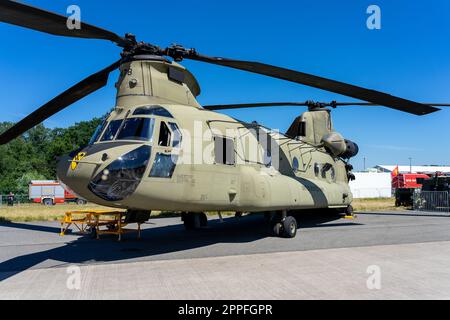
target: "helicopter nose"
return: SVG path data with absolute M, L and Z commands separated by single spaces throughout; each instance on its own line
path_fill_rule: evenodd
M 152 148 L 146 144 L 110 144 L 92 145 L 61 157 L 57 165 L 57 173 L 58 179 L 76 193 L 86 199 L 93 201 L 117 201 L 125 199 L 134 193 L 141 180 L 149 162 Z
M 95 170 L 101 163 L 99 160 L 97 164 L 94 163 L 94 157 L 89 157 L 87 148 L 83 149 L 80 149 L 60 157 L 57 163 L 57 179 L 66 185 L 77 194 L 85 198 L 89 196 L 86 188 Z

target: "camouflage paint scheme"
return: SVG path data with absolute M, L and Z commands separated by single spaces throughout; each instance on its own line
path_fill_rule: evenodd
M 135 57 L 133 61 L 123 63 L 120 68 L 120 78 L 116 85 L 117 89 L 116 107 L 107 120 L 123 119 L 131 111 L 140 106 L 159 105 L 167 109 L 174 117 L 170 122 L 175 122 L 182 131 L 191 133 L 192 139 L 200 138 L 194 128 L 196 122 L 202 124 L 202 133 L 216 129 L 222 132 L 232 128 L 236 157 L 240 161 L 234 165 L 214 164 L 214 150 L 206 154 L 212 164 L 177 164 L 171 178 L 148 177 L 156 152 L 168 154 L 176 151 L 181 157 L 194 153 L 195 144 L 183 139 L 180 148 L 163 147 L 151 142 L 124 141 L 97 142 L 79 151 L 86 153 L 77 161 L 76 169 L 71 169 L 73 157 L 66 156 L 58 163 L 58 178 L 81 197 L 98 204 L 136 210 L 166 210 L 199 212 L 212 210 L 250 212 L 320 208 L 346 208 L 352 200 L 344 161 L 328 152 L 322 142 L 323 136 L 334 132 L 329 112 L 325 110 L 304 112 L 300 119 L 306 123 L 305 136 L 300 139 L 287 138 L 284 134 L 269 131 L 272 143 L 279 145 L 279 166 L 278 170 L 261 162 L 249 160 L 248 149 L 244 151 L 243 144 L 250 144 L 262 154 L 264 150 L 251 130 L 258 126 L 239 121 L 223 114 L 203 109 L 195 99 L 200 93 L 200 87 L 191 73 L 179 64 L 166 61 L 160 57 L 144 58 Z M 133 194 L 120 201 L 107 201 L 97 197 L 87 188 L 88 182 L 113 161 L 143 144 L 153 145 L 150 161 L 142 180 Z M 183 83 L 168 78 L 169 68 L 184 73 Z M 156 119 L 153 141 L 158 141 L 159 126 L 164 117 L 150 116 Z M 327 163 L 333 166 L 331 170 L 316 173 L 317 169 Z M 210 133 L 211 140 L 199 143 L 204 152 L 213 139 Z M 292 167 L 296 157 L 296 168 Z

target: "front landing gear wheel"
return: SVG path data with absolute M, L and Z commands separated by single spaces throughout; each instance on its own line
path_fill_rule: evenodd
M 297 223 L 295 218 L 291 216 L 287 216 L 282 223 L 282 233 L 281 235 L 286 238 L 293 238 L 296 236 L 297 230 Z

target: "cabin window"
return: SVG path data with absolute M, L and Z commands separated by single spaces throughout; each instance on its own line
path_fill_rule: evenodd
M 116 120 L 110 121 L 100 141 L 109 141 L 113 140 L 123 121 L 123 119 L 119 119 L 121 120 Z
M 117 137 L 117 140 L 131 140 L 150 141 L 152 140 L 152 136 L 155 123 L 155 119 L 147 118 L 129 118 L 125 120 L 125 121 Z
M 173 117 L 169 111 L 161 106 L 156 105 L 152 106 L 139 107 L 134 110 L 133 115 L 152 115 L 166 117 L 173 118 Z
M 258 141 L 261 146 L 263 150 L 263 161 L 264 165 L 269 166 L 271 166 L 272 162 L 272 142 L 270 134 L 264 131 L 259 131 L 258 134 Z
M 323 164 L 321 172 L 321 177 L 324 179 L 326 179 L 327 168 L 325 164 L 324 166 Z
M 334 167 L 331 167 L 330 172 L 330 177 L 333 182 L 337 181 L 336 180 L 336 173 Z
M 166 146 L 166 147 L 170 146 L 171 137 L 171 133 L 166 123 L 162 121 L 161 120 L 160 126 L 158 144 L 158 146 Z
M 293 158 L 292 167 L 294 171 L 298 171 L 299 167 L 299 162 L 297 158 L 298 157 L 295 157 Z
M 215 135 L 214 140 L 215 163 L 217 164 L 234 165 L 235 163 L 235 152 L 234 141 L 233 139 L 222 137 L 216 136 Z
M 272 139 L 269 133 L 258 126 L 256 129 L 256 136 L 259 144 L 263 152 L 262 161 L 263 164 L 268 167 L 272 165 Z
M 314 166 L 314 173 L 316 177 L 318 177 L 320 172 L 320 165 L 317 163 L 315 163 Z
M 177 160 L 177 156 L 175 155 L 165 154 L 161 153 L 157 153 L 155 157 L 155 160 L 149 175 L 151 177 L 167 178 L 171 178 L 175 169 L 176 164 Z

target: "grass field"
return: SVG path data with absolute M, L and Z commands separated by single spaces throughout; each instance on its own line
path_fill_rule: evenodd
M 107 210 L 112 208 L 110 208 L 93 204 L 89 204 L 81 206 L 74 204 L 63 204 L 52 206 L 45 206 L 38 204 L 24 204 L 11 207 L 4 205 L 0 207 L 0 222 L 6 222 L 10 221 L 15 222 L 44 221 L 55 221 L 61 219 L 66 211 L 85 210 Z M 395 207 L 393 198 L 384 198 L 380 199 L 355 199 L 353 203 L 354 209 L 357 212 L 380 211 L 405 210 L 403 207 Z M 169 212 L 152 212 L 152 217 L 157 216 L 161 217 L 174 216 L 177 214 Z M 233 213 L 228 212 L 226 213 L 221 213 L 225 216 Z M 212 212 L 209 214 L 216 214 L 216 212 Z
M 404 207 L 395 207 L 395 198 L 376 198 L 374 199 L 354 199 L 352 204 L 356 212 L 360 212 L 381 211 L 403 211 L 407 209 Z
M 55 221 L 61 219 L 66 211 L 85 210 L 107 210 L 111 208 L 101 206 L 93 204 L 84 205 L 80 206 L 75 204 L 60 204 L 52 206 L 46 206 L 39 204 L 23 204 L 10 207 L 3 205 L 0 209 L 0 221 L 13 221 L 17 222 L 38 221 Z

